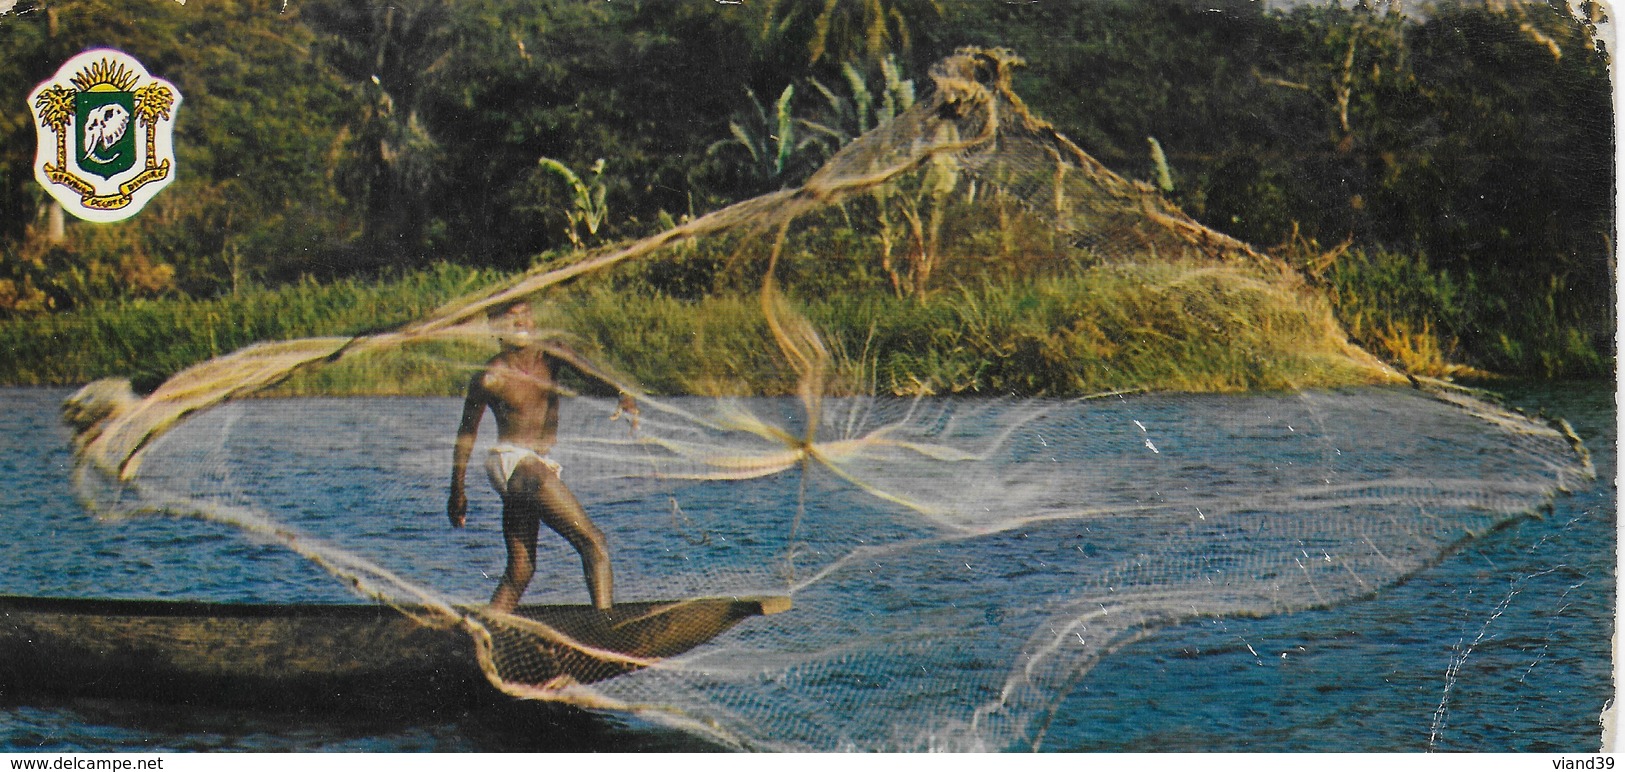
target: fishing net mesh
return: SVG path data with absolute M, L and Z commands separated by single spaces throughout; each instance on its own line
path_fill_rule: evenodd
M 1185 217 L 1147 185 L 1119 178 L 1027 110 L 1011 88 L 1012 53 L 966 49 L 936 66 L 932 95 L 839 151 L 804 184 L 737 204 L 647 238 L 544 267 L 401 328 L 369 336 L 266 343 L 187 369 L 142 398 L 115 381 L 91 384 L 64 409 L 78 428 L 79 491 L 99 515 L 180 514 L 229 522 L 311 559 L 356 590 L 429 624 L 466 631 L 492 684 L 516 696 L 631 712 L 740 747 L 771 750 L 1039 748 L 1068 695 L 1101 658 L 1163 627 L 1203 617 L 1276 614 L 1364 599 L 1441 559 L 1458 545 L 1534 510 L 1592 470 L 1573 433 L 1452 388 L 1408 379 L 1349 342 L 1324 302 L 1286 265 Z M 635 417 L 606 397 L 565 398 L 551 459 L 609 541 L 618 603 L 610 613 L 588 610 L 578 555 L 544 528 L 528 602 L 577 605 L 570 612 L 502 614 L 480 607 L 502 565 L 495 493 L 470 485 L 471 529 L 449 535 L 443 515 L 458 400 L 237 399 L 326 367 L 365 367 L 374 353 L 415 351 L 476 373 L 495 348 L 485 313 L 536 297 L 540 316 L 609 360 L 599 374 L 637 399 Z M 941 334 L 987 344 L 1010 392 L 1027 373 L 1081 369 L 1057 352 L 1084 339 L 1102 354 L 1074 387 L 1111 387 L 1083 398 L 948 394 L 988 382 L 903 347 L 876 354 L 876 322 L 816 320 L 800 310 L 836 261 L 859 262 L 903 304 L 981 277 L 1055 307 L 1046 335 L 994 341 L 998 310 L 965 292 Z M 588 320 L 577 301 L 632 271 L 683 270 L 703 262 L 716 285 L 743 287 L 724 330 L 673 329 L 671 319 L 630 306 L 613 320 Z M 1210 382 L 1215 394 L 1139 391 L 1152 374 L 1113 357 L 1156 337 L 1197 358 L 1231 358 L 1252 380 Z M 1069 277 L 1141 285 L 1140 310 L 1082 306 L 1048 280 Z M 658 388 L 637 378 L 647 365 L 615 353 L 628 338 L 668 339 Z M 698 335 L 733 335 L 734 356 L 722 362 L 696 355 Z

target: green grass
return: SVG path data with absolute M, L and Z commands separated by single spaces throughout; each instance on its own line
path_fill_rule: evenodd
M 934 293 L 922 303 L 882 292 L 830 294 L 799 298 L 795 306 L 819 328 L 833 354 L 836 392 L 1068 395 L 1137 388 L 1194 391 L 1272 390 L 1382 381 L 1367 360 L 1351 355 L 1327 304 L 1287 272 L 1193 263 L 1149 263 L 1076 270 L 1060 276 L 1022 280 L 985 280 Z M 559 300 L 545 311 L 546 321 L 589 338 L 650 390 L 667 393 L 787 393 L 793 377 L 776 352 L 755 296 L 725 296 L 683 301 L 658 294 L 594 289 Z
M 1328 305 L 1290 272 L 1228 265 L 1162 262 L 1073 269 L 1049 278 L 978 280 L 935 292 L 922 302 L 883 291 L 791 295 L 793 305 L 819 329 L 833 355 L 833 390 L 849 393 L 1073 395 L 1120 389 L 1203 391 L 1271 390 L 1370 382 L 1381 378 L 1345 347 Z M 0 324 L 0 345 L 12 354 L 0 363 L 0 381 L 16 384 L 70 384 L 118 374 L 147 386 L 189 364 L 257 341 L 362 332 L 404 322 L 499 276 L 444 266 L 388 281 L 298 285 L 212 301 L 152 301 Z M 686 299 L 600 282 L 559 288 L 537 306 L 540 324 L 576 333 L 587 347 L 651 392 L 669 394 L 783 394 L 793 391 L 795 377 L 772 341 L 757 295 L 741 293 Z M 461 391 L 470 371 L 494 350 L 470 343 L 432 343 L 364 356 L 300 374 L 277 388 L 280 394 L 454 394 Z
M 823 326 L 843 330 L 842 350 L 868 349 L 873 380 L 882 391 L 905 392 L 1071 395 L 1123 389 L 1149 389 L 1208 392 L 1282 389 L 1370 382 L 1376 374 L 1350 356 L 1324 302 L 1302 290 L 1292 275 L 1256 272 L 1236 266 L 1150 263 L 1099 267 L 1052 278 L 994 281 L 937 294 L 909 310 L 903 300 L 868 308 L 841 301 L 810 312 Z M 931 342 L 925 349 L 911 343 L 917 339 Z
M 446 301 L 497 280 L 496 274 L 442 264 L 428 270 L 381 281 L 346 280 L 325 285 L 307 281 L 271 290 L 250 290 L 238 296 L 206 300 L 173 299 L 132 301 L 56 314 L 0 321 L 0 382 L 15 385 L 75 384 L 110 376 L 128 377 L 139 386 L 152 386 L 185 367 L 258 341 L 330 335 L 348 335 L 392 326 L 428 313 Z
M 1598 346 L 1597 320 L 1606 321 L 1606 310 L 1598 308 L 1590 326 L 1565 317 L 1559 297 L 1566 290 L 1555 277 L 1533 286 L 1503 277 L 1468 276 L 1464 278 L 1430 268 L 1425 257 L 1381 251 L 1353 250 L 1330 263 L 1318 279 L 1333 301 L 1338 317 L 1356 341 L 1409 372 L 1436 377 L 1491 378 L 1493 373 L 1516 374 L 1550 379 L 1604 376 L 1613 373 L 1612 357 Z M 1495 290 L 1491 287 L 1516 287 L 1516 291 Z

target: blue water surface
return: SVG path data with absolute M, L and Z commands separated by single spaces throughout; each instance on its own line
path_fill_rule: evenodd
M 1064 751 L 1592 751 L 1599 741 L 1598 715 L 1612 694 L 1611 647 L 1615 590 L 1615 409 L 1612 383 L 1581 383 L 1511 389 L 1512 402 L 1568 418 L 1593 453 L 1599 480 L 1558 500 L 1552 510 L 1493 531 L 1398 585 L 1336 608 L 1254 619 L 1207 619 L 1160 631 L 1105 658 L 1053 714 L 1043 748 Z M 244 536 L 231 526 L 190 520 L 98 523 L 72 499 L 68 435 L 55 418 L 62 390 L 6 389 L 0 425 L 0 513 L 8 523 L 0 593 L 238 601 L 354 602 L 354 597 L 328 574 L 278 546 Z M 28 701 L 0 696 L 0 749 L 66 751 L 152 750 L 447 751 L 492 750 L 698 750 L 710 747 L 678 733 L 618 717 L 528 704 L 398 714 L 338 715 L 298 711 L 266 712 L 113 700 Z M 323 502 L 365 496 L 369 485 L 400 484 L 400 470 L 357 466 L 313 482 L 309 475 L 230 480 L 288 503 L 276 516 L 318 536 L 353 535 L 373 549 L 370 558 L 468 601 L 487 594 L 502 563 L 489 492 L 471 479 L 476 518 L 464 532 L 447 529 L 442 509 L 447 446 L 424 449 L 417 490 L 395 491 L 413 507 L 367 523 L 349 522 Z M 273 471 L 276 454 L 320 456 L 323 442 L 343 451 L 356 441 L 390 442 L 388 420 L 295 439 L 275 435 L 276 410 L 322 410 L 323 401 L 286 401 L 281 408 L 245 412 L 209 457 L 264 457 Z M 741 486 L 703 523 L 712 539 L 732 539 L 740 555 L 754 551 L 746 518 L 791 494 L 762 483 Z M 563 567 L 555 577 L 540 576 L 534 595 L 575 603 L 582 593 L 569 548 L 544 541 L 544 564 Z M 400 409 L 375 415 L 445 415 L 449 427 L 459 407 L 452 400 L 400 400 Z M 410 546 L 426 539 L 438 545 L 427 563 Z M 636 561 L 618 579 L 637 585 Z M 614 501 L 594 511 L 616 518 Z
M 1372 751 L 1590 752 L 1600 747 L 1600 713 L 1613 697 L 1612 643 L 1616 590 L 1616 425 L 1613 383 L 1520 386 L 1506 391 L 1510 403 L 1568 419 L 1593 455 L 1598 481 L 1557 500 L 1552 510 L 1486 535 L 1406 582 L 1342 607 L 1260 619 L 1218 619 L 1168 630 L 1110 657 L 1088 676 L 1056 719 L 1059 748 L 1098 751 Z

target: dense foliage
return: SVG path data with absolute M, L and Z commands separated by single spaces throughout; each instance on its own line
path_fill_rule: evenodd
M 447 261 L 475 268 L 521 269 L 543 252 L 631 236 L 801 179 L 841 143 L 926 84 L 925 67 L 961 44 L 1009 46 L 1031 63 L 1015 84 L 1035 111 L 1120 173 L 1156 182 L 1197 219 L 1290 259 L 1328 290 L 1346 324 L 1366 343 L 1393 356 L 1427 346 L 1491 371 L 1557 376 L 1604 372 L 1612 365 L 1612 130 L 1608 55 L 1595 40 L 1591 4 L 1572 14 L 1562 3 L 1442 4 L 1401 14 L 1329 5 L 1268 9 L 1262 3 L 1114 0 L 1021 4 L 896 0 L 719 2 L 531 2 L 520 0 L 214 0 L 182 6 L 170 0 L 22 0 L 0 23 L 0 317 L 29 317 L 153 297 L 217 298 L 260 285 L 366 276 Z M 177 181 L 140 216 L 120 225 L 69 224 L 64 241 L 51 239 L 47 199 L 32 178 L 33 130 L 24 95 L 72 53 L 102 44 L 127 50 L 180 88 Z M 652 275 L 650 291 L 691 291 L 696 267 L 677 278 Z M 853 266 L 883 295 L 892 290 L 878 266 Z
M 1282 271 L 1235 266 L 1217 271 L 1171 260 L 1076 268 L 1034 279 L 966 281 L 921 300 L 884 293 L 814 293 L 796 296 L 797 306 L 817 325 L 833 353 L 833 389 L 840 393 L 1077 395 L 1119 390 L 1158 389 L 1211 392 L 1302 388 L 1384 382 L 1384 377 L 1347 356 L 1326 303 L 1302 301 L 1301 280 Z M 129 301 L 120 306 L 42 315 L 0 323 L 0 349 L 14 354 L 0 359 L 0 383 L 35 385 L 78 383 L 116 374 L 148 389 L 187 365 L 263 340 L 354 334 L 421 316 L 449 298 L 500 281 L 500 274 L 441 264 L 429 269 L 373 280 L 304 281 L 212 300 Z M 656 394 L 793 394 L 797 383 L 778 357 L 756 293 L 717 292 L 690 299 L 599 282 L 540 306 L 542 326 L 569 334 L 576 345 Z M 382 350 L 298 373 L 275 389 L 277 394 L 372 394 L 457 395 L 495 347 L 469 342 L 436 342 Z M 587 394 L 600 384 L 582 380 L 570 386 Z

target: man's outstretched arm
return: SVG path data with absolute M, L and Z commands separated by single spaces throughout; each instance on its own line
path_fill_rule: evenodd
M 541 345 L 549 355 L 564 362 L 583 374 L 617 390 L 622 396 L 623 402 L 634 394 L 628 387 L 629 379 L 621 377 L 600 366 L 587 357 L 561 341 L 549 341 Z

